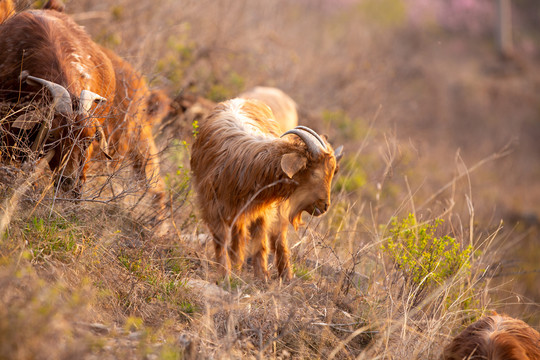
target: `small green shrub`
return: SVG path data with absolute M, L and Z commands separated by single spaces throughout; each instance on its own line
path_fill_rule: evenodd
M 293 264 L 293 272 L 296 277 L 306 281 L 312 280 L 312 276 L 311 271 L 308 267 L 298 263 L 294 263 L 296 264 Z
M 195 139 L 197 136 L 199 132 L 199 125 L 197 120 L 194 120 L 192 124 L 192 130 L 193 138 Z
M 177 170 L 173 173 L 167 173 L 164 177 L 164 181 L 168 190 L 169 191 L 176 194 L 181 194 L 188 191 L 190 186 L 191 181 L 189 169 L 186 168 L 186 165 L 189 161 L 189 147 L 186 141 L 175 139 L 171 143 L 169 153 L 172 162 L 177 165 Z M 197 129 L 196 124 L 194 124 L 194 131 Z
M 79 245 L 85 237 L 80 227 L 77 226 L 77 219 L 75 218 L 68 220 L 61 217 L 48 219 L 33 217 L 26 226 L 23 234 L 32 255 L 33 260 L 41 261 L 49 257 L 65 262 L 73 260 L 72 256 L 78 251 Z
M 443 221 L 442 219 L 436 219 L 430 224 L 418 224 L 415 214 L 409 214 L 409 216 L 399 222 L 397 218 L 393 218 L 387 231 L 388 240 L 382 247 L 384 252 L 389 256 L 404 279 L 407 286 L 416 289 L 416 299 L 420 300 L 426 289 L 433 285 L 440 285 L 460 271 L 470 273 L 470 260 L 473 248 L 469 245 L 463 251 L 458 241 L 450 235 L 436 236 L 436 230 Z

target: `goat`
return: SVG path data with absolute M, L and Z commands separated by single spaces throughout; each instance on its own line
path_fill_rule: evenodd
M 540 333 L 521 320 L 504 315 L 495 314 L 483 317 L 469 326 L 453 339 L 451 343 L 444 349 L 442 360 L 455 360 L 472 359 L 495 360 L 540 360 Z
M 95 141 L 107 156 L 107 143 L 101 126 L 108 111 L 115 89 L 115 76 L 111 61 L 91 39 L 86 32 L 67 16 L 55 10 L 30 10 L 11 15 L 0 26 L 0 102 L 19 106 L 18 114 L 11 109 L 1 126 L 2 140 L 6 150 L 2 154 L 3 158 L 18 158 L 16 145 L 22 143 L 35 153 L 44 153 L 51 169 L 56 173 L 55 182 L 76 197 L 80 197 L 82 185 L 86 178 L 88 152 L 92 150 Z M 37 104 L 36 108 L 21 115 L 21 103 Z M 53 108 L 52 119 L 44 113 Z M 99 108 L 94 107 L 93 103 L 102 103 Z M 52 106 L 43 106 L 47 102 Z
M 213 235 L 216 259 L 222 270 L 228 273 L 231 261 L 239 271 L 244 263 L 244 252 L 249 230 L 251 241 L 255 274 L 268 280 L 267 261 L 269 236 L 274 236 L 272 245 L 280 277 L 290 280 L 291 274 L 286 236 L 275 236 L 270 231 L 279 206 L 288 200 L 288 220 L 297 228 L 303 211 L 318 216 L 324 213 L 330 205 L 330 186 L 342 151 L 334 152 L 330 144 L 310 129 L 301 126 L 282 134 L 270 108 L 260 101 L 237 98 L 218 104 L 206 119 L 201 122 L 198 135 L 192 147 L 191 165 L 198 202 L 203 218 Z

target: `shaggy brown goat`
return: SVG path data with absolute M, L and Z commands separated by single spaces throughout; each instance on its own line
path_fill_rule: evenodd
M 194 183 L 203 218 L 213 235 L 217 262 L 227 273 L 231 262 L 239 269 L 243 266 L 244 252 L 249 230 L 255 273 L 260 277 L 268 278 L 267 264 L 268 244 L 269 230 L 281 203 L 289 199 L 288 219 L 294 226 L 298 226 L 303 211 L 318 216 L 324 213 L 330 205 L 330 189 L 337 163 L 336 155 L 329 144 L 310 129 L 299 127 L 280 135 L 281 131 L 269 107 L 261 102 L 237 98 L 219 104 L 200 125 L 198 137 L 192 147 L 191 166 L 194 176 Z M 286 236 L 276 236 L 272 244 L 280 277 L 291 278 Z
M 101 127 L 115 92 L 115 76 L 111 61 L 91 39 L 86 32 L 69 17 L 55 10 L 31 10 L 12 15 L 0 24 L 0 102 L 15 107 L 6 116 L 1 126 L 1 143 L 5 147 L 2 152 L 3 160 L 12 159 L 24 160 L 28 154 L 38 155 L 45 152 L 50 167 L 56 174 L 55 182 L 78 198 L 86 176 L 88 152 L 96 143 L 106 154 L 107 144 Z M 97 108 L 92 106 L 96 102 L 106 102 Z M 53 109 L 51 116 L 46 114 Z
M 445 349 L 441 360 L 461 360 L 465 359 L 500 360 L 540 360 L 540 334 L 534 329 L 521 320 L 515 319 L 505 315 L 496 314 L 489 316 L 485 316 L 469 326 L 453 339 Z

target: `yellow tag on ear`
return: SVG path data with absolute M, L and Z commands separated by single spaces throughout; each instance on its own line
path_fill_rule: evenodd
M 299 171 L 305 167 L 307 162 L 307 158 L 296 153 L 289 153 L 282 156 L 281 162 L 281 166 L 282 170 L 286 173 L 289 178 L 291 178 Z

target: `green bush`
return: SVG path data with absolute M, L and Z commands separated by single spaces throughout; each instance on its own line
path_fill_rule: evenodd
M 420 300 L 426 289 L 434 285 L 442 285 L 445 281 L 461 271 L 470 273 L 470 259 L 473 250 L 471 244 L 462 250 L 458 240 L 448 235 L 436 237 L 436 230 L 443 221 L 442 219 L 436 219 L 430 224 L 419 224 L 414 214 L 409 214 L 407 218 L 400 221 L 396 218 L 393 218 L 387 231 L 388 240 L 383 246 L 383 250 L 390 258 L 405 280 L 405 286 L 415 289 L 416 299 Z

